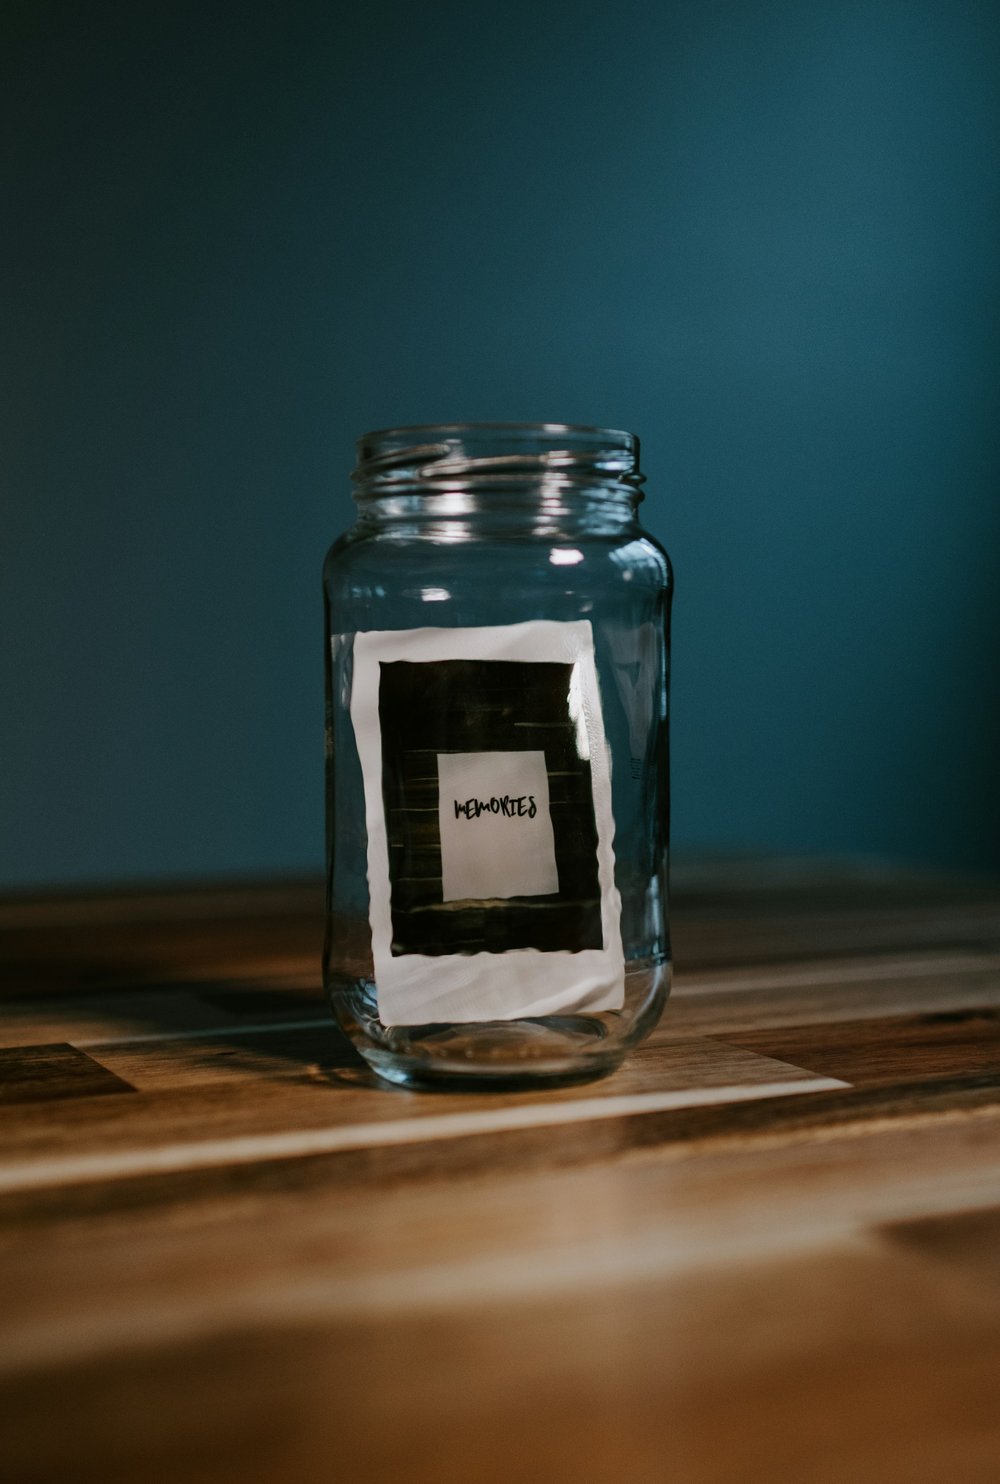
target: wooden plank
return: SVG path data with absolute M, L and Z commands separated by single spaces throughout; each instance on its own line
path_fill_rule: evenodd
M 727 1043 L 809 1067 L 822 1075 L 838 1077 L 864 1088 L 920 1083 L 926 1086 L 935 1081 L 959 1077 L 994 1080 L 1000 1090 L 1000 1008 L 980 1007 L 931 1012 L 921 1015 L 864 1019 L 860 1021 L 749 1030 L 727 1034 Z
M 588 1087 L 489 1096 L 413 1093 L 379 1085 L 328 1020 L 316 972 L 322 893 L 308 883 L 0 903 L 0 1077 L 45 1054 L 21 1080 L 53 1095 L 0 1106 L 0 1253 L 4 1274 L 4 1346 L 0 1348 L 0 1476 L 14 1480 L 283 1481 L 337 1476 L 424 1481 L 726 1484 L 743 1476 L 780 1484 L 994 1482 L 1000 1457 L 1000 1270 L 1000 893 L 992 883 L 945 882 L 878 869 L 745 862 L 683 880 L 676 907 L 678 987 L 660 1028 L 614 1077 Z M 83 1068 L 132 1091 L 126 1096 L 81 1095 Z
M 3 984 L 7 992 L 33 995 L 54 989 L 67 993 L 179 980 L 212 982 L 278 978 L 316 984 L 322 934 L 322 887 L 313 881 L 255 885 L 0 900 Z M 677 962 L 689 968 L 741 966 L 867 953 L 911 952 L 916 949 L 996 948 L 1000 941 L 1000 901 L 994 882 L 941 879 L 847 864 L 819 871 L 807 862 L 744 862 L 715 869 L 719 875 L 675 873 L 673 933 Z M 360 962 L 364 932 L 355 928 Z
M 983 1281 L 1000 1290 L 1000 1205 L 983 1208 L 918 1216 L 886 1224 L 881 1230 L 883 1236 L 931 1260 L 955 1269 L 978 1285 Z
M 939 1212 L 976 1197 L 985 1149 L 945 1127 L 929 1137 L 885 1132 L 860 1146 L 729 1152 L 706 1161 L 664 1166 L 653 1152 L 640 1165 L 569 1173 L 541 1182 L 514 1176 L 492 1185 L 441 1183 L 344 1202 L 337 1190 L 275 1199 L 262 1243 L 259 1206 L 227 1202 L 201 1215 L 194 1227 L 95 1213 L 73 1242 L 22 1248 L 15 1288 L 36 1290 L 12 1320 L 0 1401 L 10 1419 L 9 1457 L 55 1479 L 81 1443 L 122 1479 L 142 1467 L 165 1479 L 191 1451 L 195 1477 L 229 1477 L 229 1469 L 249 1468 L 251 1477 L 318 1476 L 337 1446 L 337 1465 L 373 1479 L 392 1478 L 430 1415 L 445 1435 L 448 1471 L 530 1478 L 532 1469 L 552 1463 L 554 1478 L 611 1478 L 610 1468 L 660 1469 L 682 1440 L 683 1478 L 721 1482 L 740 1460 L 774 1479 L 932 1479 L 946 1454 L 962 1463 L 961 1479 L 984 1479 L 998 1439 L 994 1391 L 1000 1302 L 975 1288 L 941 1286 L 920 1254 L 901 1259 L 878 1225 L 903 1209 Z M 612 1427 L 607 1451 L 589 1460 L 583 1419 L 599 1401 Z M 437 1480 L 443 1455 L 435 1449 L 410 1459 L 411 1477 Z M 39 1429 L 43 1395 L 65 1421 L 62 1429 Z M 245 1403 L 266 1396 L 269 1425 L 262 1435 Z M 199 1418 L 213 1417 L 212 1446 Z M 247 1438 L 264 1458 L 247 1458 Z M 111 1271 L 117 1302 L 107 1305 Z
M 248 1025 L 308 1020 L 319 1028 L 332 1024 L 325 1003 L 318 994 L 304 1003 L 292 991 L 285 1010 L 275 1009 L 274 999 L 267 999 L 253 1015 L 231 1003 L 214 1003 L 205 995 L 182 986 L 135 988 L 127 993 L 95 995 L 48 995 L 35 998 L 0 1001 L 0 1044 L 14 1046 L 58 1038 L 80 1045 L 97 1047 L 112 1042 L 170 1039 L 186 1036 L 237 1034 Z
M 116 1178 L 297 1157 L 446 1138 L 451 1140 L 504 1131 L 546 1129 L 550 1141 L 560 1128 L 745 1099 L 805 1094 L 840 1085 L 789 1064 L 710 1041 L 679 1041 L 645 1051 L 616 1078 L 587 1086 L 485 1099 L 475 1094 L 419 1094 L 387 1089 L 368 1073 L 341 1079 L 336 1069 L 342 1043 L 330 1027 L 324 1034 L 334 1049 L 313 1061 L 323 1043 L 320 1032 L 265 1034 L 248 1038 L 245 1052 L 230 1033 L 222 1047 L 210 1041 L 101 1046 L 103 1063 L 147 1089 L 122 1118 L 109 1110 L 36 1110 L 0 1124 L 6 1156 L 0 1170 L 0 1192 L 98 1177 Z M 250 1097 L 229 1094 L 232 1078 L 252 1086 Z
M 268 1240 L 260 1241 L 261 1202 L 232 1185 L 218 1184 L 213 1199 L 167 1220 L 156 1206 L 121 1211 L 96 1203 L 47 1240 L 48 1219 L 5 1233 L 4 1258 L 12 1278 L 3 1366 L 14 1368 L 39 1353 L 39 1323 L 46 1317 L 52 1353 L 66 1353 L 74 1313 L 127 1315 L 132 1345 L 145 1345 L 156 1329 L 205 1328 L 220 1323 L 267 1322 L 330 1315 L 386 1315 L 450 1305 L 505 1304 L 510 1296 L 575 1292 L 588 1273 L 611 1286 L 810 1249 L 910 1221 L 981 1210 L 983 1191 L 1000 1181 L 998 1117 L 979 1123 L 949 1123 L 913 1130 L 884 1127 L 861 1140 L 719 1146 L 678 1161 L 649 1145 L 640 1158 L 551 1172 L 542 1180 L 515 1164 L 472 1180 L 444 1147 L 431 1177 L 403 1188 L 373 1180 L 346 1190 L 332 1170 L 305 1189 L 277 1183 L 267 1190 Z M 79 1331 L 77 1342 L 85 1351 L 116 1340 L 115 1324 Z M 26 1341 L 18 1353 L 15 1331 Z
M 676 1033 L 717 1036 L 769 1027 L 834 1024 L 838 1022 L 1000 1006 L 1000 954 L 967 951 L 960 954 L 931 952 L 924 955 L 877 955 L 862 959 L 812 960 L 731 972 L 679 973 L 667 1010 L 652 1038 L 657 1042 Z
M 68 1044 L 39 1044 L 0 1049 L 0 1107 L 6 1110 L 16 1105 L 100 1096 L 134 1091 L 128 1082 L 80 1050 Z

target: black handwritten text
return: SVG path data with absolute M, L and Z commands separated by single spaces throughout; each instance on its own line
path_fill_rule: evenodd
M 506 795 L 483 800 L 474 797 L 464 801 L 454 800 L 455 818 L 463 817 L 473 820 L 486 812 L 507 817 L 521 817 L 534 818 L 537 812 L 537 805 L 534 795 L 527 795 L 514 798 Z

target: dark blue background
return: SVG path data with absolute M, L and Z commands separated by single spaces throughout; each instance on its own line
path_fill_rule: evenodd
M 678 844 L 872 852 L 969 866 L 1000 865 L 997 549 L 999 7 L 992 3 L 815 3 L 419 4 L 53 4 L 8 0 L 2 15 L 3 200 L 2 684 L 0 879 L 18 883 L 310 869 L 321 861 L 321 556 L 350 515 L 346 479 L 356 434 L 384 423 L 484 418 L 592 421 L 639 431 L 650 480 L 647 521 L 676 559 L 674 794 Z

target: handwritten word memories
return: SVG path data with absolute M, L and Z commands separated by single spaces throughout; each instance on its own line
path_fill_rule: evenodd
M 488 799 L 470 798 L 464 801 L 453 800 L 456 819 L 463 816 L 467 819 L 478 819 L 484 812 L 507 817 L 521 817 L 534 818 L 537 812 L 535 795 L 525 795 L 514 798 L 508 795 L 492 796 Z

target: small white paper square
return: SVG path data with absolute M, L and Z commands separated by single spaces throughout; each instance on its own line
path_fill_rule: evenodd
M 554 895 L 559 890 L 545 754 L 540 750 L 438 754 L 439 814 L 444 901 L 503 899 L 520 896 Z

